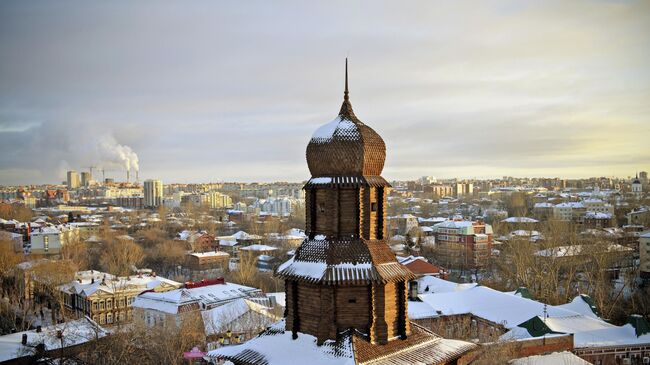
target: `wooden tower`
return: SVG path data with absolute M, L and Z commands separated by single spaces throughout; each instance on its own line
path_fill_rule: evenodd
M 307 147 L 306 156 L 312 177 L 305 186 L 306 196 L 306 239 L 296 251 L 295 256 L 278 268 L 277 275 L 285 279 L 286 299 L 286 329 L 292 332 L 295 339 L 299 332 L 316 336 L 319 344 L 328 339 L 335 340 L 339 333 L 351 328 L 366 336 L 371 343 L 384 344 L 394 339 L 407 337 L 411 333 L 407 307 L 407 282 L 415 276 L 399 263 L 387 244 L 386 205 L 389 184 L 380 176 L 384 165 L 386 150 L 384 141 L 374 130 L 363 123 L 355 116 L 349 99 L 347 65 L 346 60 L 344 101 L 337 118 L 316 130 Z

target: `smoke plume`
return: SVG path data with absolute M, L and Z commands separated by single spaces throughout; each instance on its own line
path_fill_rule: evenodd
M 139 171 L 139 162 L 138 155 L 129 146 L 120 144 L 110 135 L 106 135 L 101 137 L 97 142 L 96 146 L 99 159 L 97 163 L 103 166 L 118 166 L 123 167 L 128 171 L 132 170 Z

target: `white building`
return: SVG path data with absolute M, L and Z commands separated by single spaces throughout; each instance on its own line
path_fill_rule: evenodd
M 582 202 L 587 212 L 604 213 L 614 215 L 614 207 L 610 204 L 600 199 L 593 198 L 589 198 Z
M 581 215 L 585 212 L 585 207 L 583 203 L 579 202 L 566 202 L 558 204 L 553 207 L 553 217 L 558 220 L 567 221 L 571 221 L 575 215 Z
M 161 180 L 155 180 L 149 179 L 144 182 L 144 203 L 145 207 L 157 207 L 162 204 L 163 196 L 163 185 Z
M 38 228 L 31 232 L 30 239 L 30 247 L 29 252 L 33 254 L 41 254 L 45 255 L 50 254 L 58 254 L 61 252 L 61 248 L 70 242 L 80 239 L 80 229 L 72 225 L 62 225 L 58 226 L 47 226 Z
M 295 198 L 285 197 L 278 198 L 259 199 L 249 207 L 249 211 L 251 209 L 255 210 L 259 208 L 259 212 L 282 216 L 286 216 L 290 215 L 293 210 L 294 205 L 297 204 L 297 200 Z
M 639 196 L 642 194 L 642 184 L 637 174 L 635 178 L 633 180 L 631 184 L 631 189 L 633 194 Z

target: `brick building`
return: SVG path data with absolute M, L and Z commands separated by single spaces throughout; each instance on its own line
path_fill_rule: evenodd
M 490 257 L 492 248 L 493 234 L 492 226 L 483 222 L 479 221 L 451 220 L 437 224 L 433 228 L 437 250 L 436 251 L 436 259 L 442 264 L 451 268 L 472 268 L 484 266 Z

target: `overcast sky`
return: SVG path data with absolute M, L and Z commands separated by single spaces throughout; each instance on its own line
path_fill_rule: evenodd
M 342 102 L 344 57 L 349 56 L 351 100 L 359 118 L 383 136 L 388 149 L 384 176 L 390 180 L 432 175 L 442 177 L 553 176 L 565 177 L 628 176 L 650 168 L 650 1 L 546 1 L 542 2 L 436 1 L 328 1 L 262 2 L 52 1 L 0 1 L 0 184 L 57 182 L 64 179 L 66 169 L 82 170 L 89 165 L 107 165 L 107 176 L 126 178 L 116 153 L 133 151 L 139 157 L 140 178 L 161 178 L 165 182 L 252 181 L 300 181 L 309 177 L 304 151 L 314 129 L 334 118 Z

